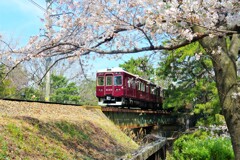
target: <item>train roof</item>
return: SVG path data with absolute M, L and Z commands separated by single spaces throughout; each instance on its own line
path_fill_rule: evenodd
M 115 67 L 117 68 L 109 68 L 111 69 L 107 68 L 109 69 L 104 69 L 97 71 L 97 73 L 101 72 L 105 72 L 103 73 L 108 72 L 123 72 L 133 76 L 137 77 L 141 79 L 144 79 L 140 77 L 139 76 L 126 71 L 123 69 L 119 67 Z
M 131 73 L 128 72 L 121 68 L 117 67 L 118 68 L 112 68 L 102 69 L 97 71 L 98 73 L 101 72 L 125 72 L 131 74 Z M 133 75 L 134 74 L 132 74 L 132 75 Z
M 102 73 L 111 72 L 123 72 L 133 76 L 140 79 L 145 81 L 151 84 L 155 85 L 157 85 L 153 83 L 148 80 L 144 79 L 138 75 L 136 75 L 126 71 L 123 69 L 119 67 L 115 67 L 117 68 L 111 68 L 98 70 L 97 73 L 101 73 L 102 71 Z

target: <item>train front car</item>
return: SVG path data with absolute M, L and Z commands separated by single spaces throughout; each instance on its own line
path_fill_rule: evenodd
M 96 96 L 98 99 L 98 105 L 103 106 L 122 106 L 123 104 L 124 89 L 123 84 L 123 80 L 124 72 L 122 69 L 118 68 L 114 69 L 107 69 L 98 71 L 96 76 L 97 76 L 96 95 Z

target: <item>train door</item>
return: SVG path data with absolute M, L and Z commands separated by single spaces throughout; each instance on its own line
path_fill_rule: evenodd
M 120 74 L 115 74 L 114 78 L 113 91 L 113 96 L 115 97 L 119 97 L 123 96 L 124 92 L 123 81 L 123 76 Z
M 97 79 L 96 90 L 96 96 L 99 97 L 104 97 L 105 95 L 104 96 L 105 92 L 104 94 L 105 90 L 104 92 L 105 88 L 105 83 L 104 76 L 102 75 L 97 75 Z
M 160 95 L 160 87 L 157 87 L 156 90 L 156 101 L 158 105 L 160 102 L 160 98 L 161 100 Z
M 145 96 L 147 101 L 151 100 L 150 99 L 149 92 L 149 86 L 150 85 L 146 84 L 146 93 L 145 91 L 146 95 L 147 96 Z
M 138 79 L 136 82 L 136 98 L 139 99 L 141 98 L 141 83 Z
M 104 87 L 105 95 L 107 95 L 112 96 L 114 91 L 113 88 L 113 74 L 112 73 L 108 73 L 106 74 L 105 75 L 105 89 Z M 112 97 L 105 97 L 110 99 Z
M 130 77 L 125 78 L 126 93 L 126 95 L 130 98 L 135 98 L 136 97 L 136 93 L 135 89 L 136 87 L 135 86 L 135 82 L 134 78 L 129 76 Z
M 132 82 L 133 98 L 136 98 L 136 83 L 134 78 Z
M 124 82 L 125 86 L 125 89 L 126 87 L 124 95 L 128 97 L 131 96 L 130 91 L 130 84 L 131 86 L 130 82 L 129 77 L 125 77 L 125 84 Z
M 134 95 L 133 87 L 133 78 L 129 77 L 128 76 L 125 80 L 125 85 L 126 83 L 125 87 L 126 85 L 126 95 L 130 98 L 134 98 L 134 97 L 133 93 Z

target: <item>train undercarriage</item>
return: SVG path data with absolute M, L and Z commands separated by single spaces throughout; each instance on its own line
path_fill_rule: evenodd
M 162 106 L 159 104 L 151 102 L 141 101 L 137 99 L 128 98 L 124 97 L 119 97 L 105 96 L 107 97 L 98 98 L 98 105 L 107 107 L 111 106 L 112 107 L 120 107 L 125 108 L 123 107 L 133 108 L 148 109 L 157 110 L 162 109 Z

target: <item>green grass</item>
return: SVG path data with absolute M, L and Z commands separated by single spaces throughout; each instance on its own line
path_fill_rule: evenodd
M 109 131 L 106 131 L 100 127 L 97 123 L 93 123 L 88 121 L 77 122 L 73 122 L 64 120 L 52 121 L 40 121 L 39 119 L 28 117 L 4 117 L 0 116 L 0 160 L 15 159 L 38 159 L 49 160 L 47 159 L 56 160 L 68 160 L 81 159 L 85 160 L 100 159 L 112 159 L 115 155 L 120 156 L 126 153 L 126 148 L 122 145 L 122 141 L 119 145 L 117 138 L 112 138 L 114 137 L 116 131 L 113 132 L 114 135 L 110 135 Z M 125 138 L 122 134 L 120 138 Z M 117 146 L 118 150 L 115 150 Z M 132 145 L 126 144 L 127 145 L 131 146 Z
M 30 158 L 33 154 L 33 156 L 40 157 L 58 159 L 64 159 L 68 160 L 69 154 L 61 148 L 61 144 L 53 139 L 48 139 L 43 136 L 39 135 L 38 136 L 39 130 L 34 130 L 34 128 L 30 126 L 20 126 L 24 123 L 20 121 L 20 125 L 18 126 L 15 124 L 11 123 L 6 126 L 6 131 L 5 136 L 9 138 L 8 140 L 10 143 L 12 148 L 11 148 L 14 152 L 15 156 L 19 158 L 21 157 L 25 157 L 25 159 L 32 159 Z M 6 145 L 5 148 L 7 148 Z
M 7 157 L 8 147 L 6 141 L 5 142 L 2 136 L 0 136 L 0 159 L 9 159 Z
M 60 129 L 63 133 L 64 138 L 66 139 L 70 139 L 85 140 L 89 141 L 89 139 L 88 135 L 84 133 L 75 125 L 65 121 L 60 121 L 62 122 L 57 122 L 56 125 L 56 127 Z

